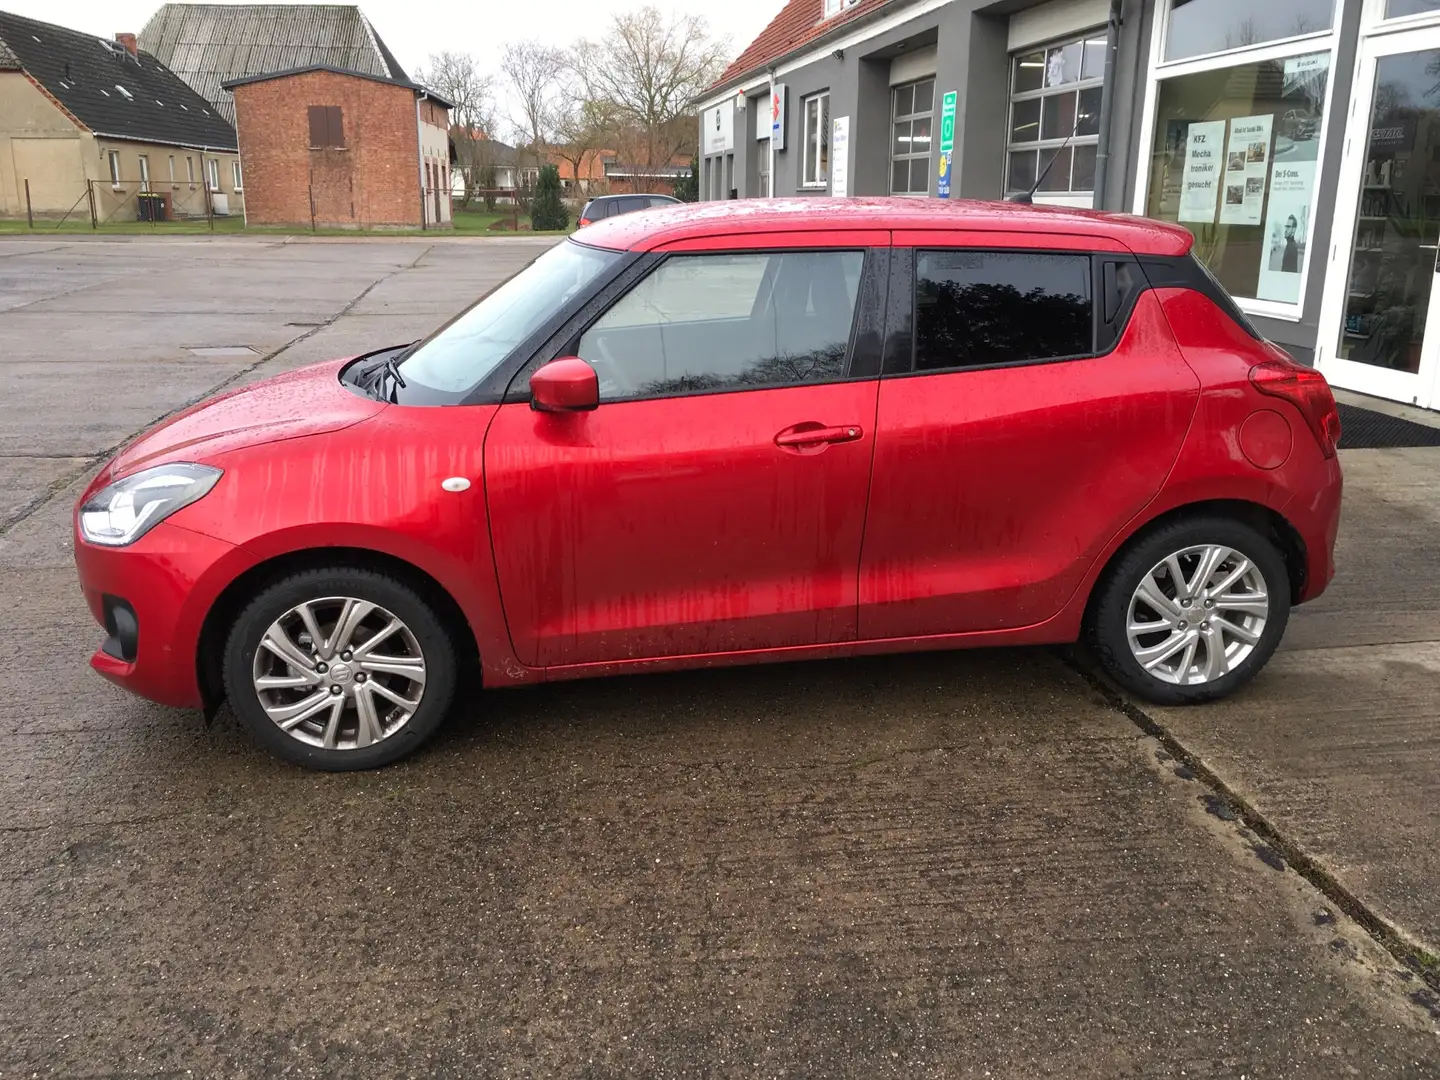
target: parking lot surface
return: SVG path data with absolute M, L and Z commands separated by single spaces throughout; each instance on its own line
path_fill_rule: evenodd
M 88 476 L 119 443 L 165 414 L 215 390 L 310 362 L 418 337 L 535 255 L 544 241 L 284 242 L 282 240 L 0 241 L 0 779 L 0 1078 L 230 1076 L 1371 1077 L 1440 1075 L 1440 1003 L 1420 959 L 1440 941 L 1440 495 L 1440 453 L 1425 450 L 1349 452 L 1340 580 L 1320 602 L 1299 611 L 1271 668 L 1235 700 L 1203 709 L 1139 712 L 1087 677 L 1084 658 L 1067 650 L 985 651 L 630 678 L 472 695 L 427 750 L 380 773 L 320 776 L 280 765 L 248 742 L 226 711 L 214 724 L 126 696 L 86 668 L 100 634 L 77 594 L 68 532 L 70 508 Z

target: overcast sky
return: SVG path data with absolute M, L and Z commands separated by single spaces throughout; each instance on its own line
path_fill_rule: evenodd
M 580 36 L 600 37 L 611 14 L 641 6 L 640 0 L 547 0 L 531 4 L 499 2 L 480 5 L 449 0 L 360 0 L 360 7 L 409 73 L 422 66 L 430 53 L 448 49 L 473 53 L 488 70 L 496 67 L 500 47 L 506 40 L 533 37 L 554 45 L 566 45 Z M 122 31 L 138 32 L 160 4 L 158 0 L 15 0 L 0 0 L 0 7 L 11 12 L 107 37 Z M 728 37 L 732 56 L 745 47 L 779 10 L 785 0 L 729 0 L 720 4 L 698 0 L 660 0 L 655 4 L 663 10 L 703 15 L 716 35 Z M 514 13 L 509 26 L 503 12 Z

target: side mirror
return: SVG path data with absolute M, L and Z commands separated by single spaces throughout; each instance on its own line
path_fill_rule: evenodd
M 532 374 L 530 381 L 532 409 L 545 412 L 569 412 L 593 410 L 598 407 L 598 376 L 590 364 L 576 356 L 557 359 L 541 367 Z

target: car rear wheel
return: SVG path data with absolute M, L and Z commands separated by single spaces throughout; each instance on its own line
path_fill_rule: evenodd
M 309 768 L 337 771 L 373 768 L 393 762 L 415 750 L 436 730 L 452 702 L 456 681 L 455 649 L 447 630 L 428 603 L 410 587 L 386 575 L 359 569 L 339 568 L 299 572 L 266 588 L 241 612 L 232 629 L 223 658 L 227 695 L 240 719 L 259 743 L 286 761 Z
M 1260 531 L 1238 520 L 1208 517 L 1176 521 L 1158 529 L 1121 554 L 1102 578 L 1088 629 L 1089 642 L 1111 676 L 1122 686 L 1153 704 L 1176 705 L 1214 700 L 1229 694 L 1253 677 L 1269 660 L 1284 633 L 1290 608 L 1290 584 L 1284 560 L 1274 543 Z

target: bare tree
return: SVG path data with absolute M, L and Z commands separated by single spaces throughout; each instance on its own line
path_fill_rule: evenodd
M 553 123 L 554 154 L 571 167 L 571 175 L 575 181 L 577 195 L 589 194 L 585 165 L 604 149 L 612 149 L 617 126 L 615 110 L 607 100 L 593 96 L 584 79 L 576 75 L 567 81 L 563 95 L 567 104 L 557 112 Z
M 581 42 L 576 48 L 576 67 L 584 71 L 593 97 L 608 101 L 622 127 L 635 132 L 637 160 L 625 162 L 652 173 L 694 144 L 696 125 L 689 117 L 690 103 L 714 82 L 724 67 L 728 43 L 711 37 L 705 20 L 697 16 L 667 16 L 653 6 L 615 16 L 608 33 L 600 42 Z
M 513 103 L 518 112 L 512 119 L 521 136 L 519 141 L 528 145 L 535 153 L 537 166 L 541 163 L 539 159 L 552 135 L 557 111 L 557 101 L 562 75 L 567 69 L 567 57 L 563 51 L 532 40 L 524 40 L 504 45 L 500 66 L 512 93 Z
M 493 174 L 493 148 L 489 141 L 494 132 L 496 113 L 493 76 L 480 72 L 471 54 L 446 52 L 431 55 L 422 69 L 416 73 L 416 80 L 452 102 L 452 138 L 465 186 L 463 205 L 468 206 L 477 188 L 491 186 L 487 174 Z

